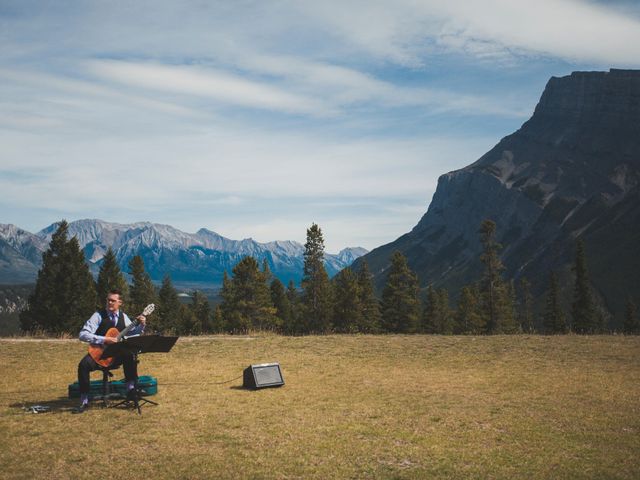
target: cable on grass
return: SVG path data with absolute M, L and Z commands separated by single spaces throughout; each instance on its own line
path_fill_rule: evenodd
M 162 385 L 166 386 L 169 385 L 169 386 L 178 385 L 184 386 L 185 385 L 220 385 L 229 383 L 239 379 L 243 377 L 243 375 L 238 376 L 232 379 L 220 382 L 201 382 L 197 383 L 191 382 L 173 382 L 163 383 Z

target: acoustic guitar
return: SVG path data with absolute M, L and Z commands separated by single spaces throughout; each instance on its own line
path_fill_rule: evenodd
M 114 362 L 114 357 L 102 359 L 101 357 L 106 345 L 102 345 L 89 345 L 88 352 L 92 359 L 98 364 L 103 367 L 108 367 Z M 130 331 L 140 323 L 136 318 L 124 329 L 120 332 L 114 327 L 110 328 L 105 334 L 104 337 L 116 338 L 119 343 L 127 334 Z M 146 316 L 150 315 L 155 309 L 155 304 L 149 304 L 144 309 L 141 315 Z

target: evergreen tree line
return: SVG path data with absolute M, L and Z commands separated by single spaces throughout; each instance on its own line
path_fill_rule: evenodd
M 260 269 L 255 259 L 247 257 L 234 268 L 232 278 L 225 276 L 222 292 L 223 300 L 216 312 L 216 324 L 228 331 L 239 332 L 265 328 L 289 334 L 320 333 L 372 333 L 493 334 L 536 333 L 536 324 L 541 325 L 540 333 L 557 334 L 572 332 L 583 334 L 603 333 L 607 331 L 606 316 L 597 303 L 590 285 L 584 243 L 578 240 L 573 271 L 575 276 L 574 293 L 570 316 L 564 313 L 557 272 L 550 273 L 544 312 L 539 322 L 535 321 L 531 282 L 523 278 L 516 284 L 503 278 L 504 267 L 499 254 L 502 247 L 496 240 L 496 223 L 485 219 L 478 232 L 483 249 L 479 259 L 483 266 L 482 274 L 477 281 L 462 288 L 456 309 L 450 307 L 449 291 L 428 285 L 423 300 L 417 275 L 409 268 L 406 258 L 399 252 L 393 253 L 380 301 L 376 298 L 368 265 L 363 261 L 358 273 L 347 267 L 330 280 L 323 266 L 324 244 L 321 230 L 315 223 L 306 233 L 304 273 L 299 292 L 291 281 L 286 289 L 278 279 L 272 279 L 266 263 Z M 640 322 L 635 304 L 629 299 L 624 329 L 624 333 L 640 333 Z
M 502 274 L 505 268 L 500 259 L 499 253 L 502 247 L 495 239 L 496 225 L 492 220 L 484 220 L 479 229 L 482 252 L 479 259 L 483 266 L 482 275 L 476 282 L 461 289 L 456 310 L 451 308 L 447 289 L 436 289 L 431 285 L 427 286 L 425 299 L 421 303 L 417 277 L 408 266 L 405 257 L 399 252 L 393 253 L 390 269 L 381 302 L 383 330 L 410 333 L 415 332 L 441 334 L 493 334 L 536 333 L 531 285 L 527 278 L 522 278 L 517 285 L 512 281 L 504 280 Z M 569 317 L 563 310 L 560 286 L 557 273 L 550 272 L 544 311 L 540 323 L 540 334 L 560 334 L 572 332 L 580 334 L 604 333 L 608 331 L 605 311 L 598 303 L 590 285 L 584 242 L 578 239 L 573 269 L 575 278 L 573 298 Z M 640 334 L 640 321 L 635 303 L 629 297 L 622 332 L 630 334 Z
M 109 248 L 105 255 L 97 279 L 94 281 L 76 238 L 68 239 L 68 223 L 63 220 L 53 235 L 48 249 L 43 255 L 43 263 L 38 275 L 34 291 L 29 297 L 27 308 L 20 313 L 21 330 L 57 334 L 76 334 L 93 312 L 104 308 L 107 294 L 110 290 L 118 290 L 122 293 L 125 311 L 134 316 L 139 315 L 147 304 L 154 303 L 157 307 L 150 324 L 153 330 L 162 331 L 166 330 L 179 334 L 196 334 L 211 331 L 211 310 L 205 296 L 199 292 L 193 292 L 191 304 L 187 305 L 180 302 L 178 293 L 168 276 L 164 278 L 160 289 L 156 289 L 145 269 L 141 256 L 132 257 L 128 265 L 133 283 L 128 284 L 116 260 L 114 252 Z
M 254 257 L 246 256 L 234 267 L 230 275 L 224 274 L 220 303 L 213 309 L 202 292 L 193 291 L 189 305 L 181 302 L 169 276 L 165 276 L 159 289 L 154 288 L 140 256 L 133 257 L 128 265 L 132 283 L 128 285 L 111 249 L 107 251 L 97 279 L 93 280 L 76 239 L 68 239 L 68 224 L 61 222 L 43 259 L 35 289 L 29 300 L 29 306 L 21 315 L 22 329 L 58 333 L 78 331 L 93 310 L 102 307 L 108 291 L 115 288 L 123 292 L 126 312 L 138 315 L 149 302 L 158 305 L 150 325 L 153 330 L 183 335 L 220 332 L 245 333 L 255 330 L 267 330 L 287 334 L 326 333 L 407 333 L 464 334 L 533 333 L 535 329 L 531 284 L 524 278 L 517 285 L 502 278 L 504 267 L 498 254 L 502 247 L 495 240 L 496 224 L 486 219 L 478 230 L 483 251 L 479 259 L 483 266 L 481 277 L 475 282 L 462 288 L 456 309 L 451 308 L 448 291 L 428 285 L 422 299 L 417 275 L 409 268 L 406 258 L 398 251 L 392 255 L 381 299 L 376 297 L 368 265 L 362 261 L 358 272 L 346 267 L 330 280 L 324 266 L 324 241 L 320 227 L 314 223 L 307 231 L 304 258 L 304 270 L 300 290 L 291 280 L 287 286 L 273 276 L 266 261 L 260 265 Z M 574 293 L 570 317 L 563 310 L 557 272 L 550 273 L 541 333 L 600 333 L 606 330 L 605 317 L 597 305 L 590 287 L 584 244 L 578 240 L 573 271 L 575 275 Z M 629 298 L 623 329 L 625 333 L 640 333 L 640 322 L 636 305 Z

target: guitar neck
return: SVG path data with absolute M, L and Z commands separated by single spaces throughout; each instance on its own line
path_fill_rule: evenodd
M 140 324 L 137 316 L 128 326 L 123 329 L 123 331 L 118 334 L 117 340 L 120 341 L 125 336 L 134 328 Z M 155 304 L 150 304 L 146 306 L 141 315 L 145 317 L 153 312 L 155 308 Z
M 121 341 L 132 329 L 136 327 L 139 323 L 137 319 L 135 319 L 118 334 L 117 341 Z

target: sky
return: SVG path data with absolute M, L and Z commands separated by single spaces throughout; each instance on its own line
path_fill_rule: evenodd
M 639 1 L 519 0 L 342 0 L 338 1 L 242 0 L 64 1 L 0 0 L 0 223 L 14 224 L 33 233 L 59 220 L 94 218 L 121 223 L 144 221 L 171 225 L 189 233 L 204 227 L 232 239 L 305 241 L 306 229 L 316 222 L 322 229 L 327 253 L 358 245 L 369 250 L 392 241 L 413 228 L 427 210 L 440 175 L 469 165 L 529 119 L 548 79 L 577 71 L 640 67 L 640 5 Z

